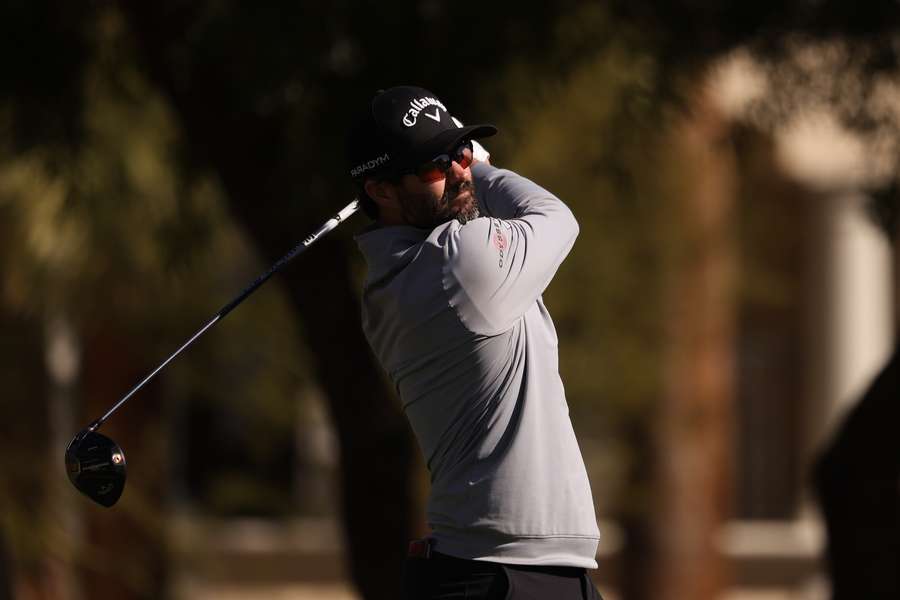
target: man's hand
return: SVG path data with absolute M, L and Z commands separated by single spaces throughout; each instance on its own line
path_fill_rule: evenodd
M 473 151 L 473 157 L 476 162 L 481 162 L 490 165 L 490 154 L 477 140 L 471 140 Z M 458 128 L 463 128 L 463 123 L 455 117 L 451 117 Z
M 473 157 L 475 161 L 485 163 L 490 165 L 490 154 L 477 140 L 472 140 L 473 153 Z

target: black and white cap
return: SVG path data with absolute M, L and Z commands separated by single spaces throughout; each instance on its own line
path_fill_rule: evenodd
M 446 107 L 433 93 L 419 87 L 399 86 L 378 92 L 350 131 L 347 143 L 347 158 L 350 177 L 359 182 L 366 176 L 395 173 L 404 169 L 414 167 L 450 150 L 463 139 L 488 137 L 497 133 L 496 126 L 485 124 L 457 127 Z

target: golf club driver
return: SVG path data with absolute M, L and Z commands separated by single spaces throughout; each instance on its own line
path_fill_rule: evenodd
M 273 275 L 317 241 L 359 210 L 359 201 L 355 199 L 274 264 L 268 271 L 261 275 L 240 294 L 221 309 L 189 339 L 107 411 L 104 415 L 94 421 L 72 439 L 65 452 L 66 471 L 70 480 L 76 488 L 92 500 L 105 507 L 111 507 L 118 501 L 124 489 L 126 477 L 126 462 L 124 452 L 112 439 L 97 432 L 104 422 L 169 363 L 215 324 L 220 321 Z

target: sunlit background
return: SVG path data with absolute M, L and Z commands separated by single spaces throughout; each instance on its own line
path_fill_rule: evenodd
M 0 371 L 4 418 L 0 479 L 0 599 L 396 599 L 406 541 L 428 531 L 422 516 L 429 478 L 394 394 L 364 343 L 359 324 L 359 291 L 365 268 L 351 238 L 368 223 L 358 214 L 267 284 L 169 366 L 103 426 L 128 456 L 128 481 L 122 500 L 111 510 L 92 504 L 69 484 L 62 460 L 70 437 L 104 412 L 271 264 L 353 197 L 343 166 L 343 136 L 356 107 L 379 88 L 411 83 L 433 90 L 462 121 L 496 123 L 501 133 L 487 143 L 493 163 L 532 178 L 568 203 L 581 223 L 581 236 L 545 296 L 559 333 L 561 369 L 572 417 L 590 475 L 602 536 L 594 579 L 607 600 L 840 600 L 900 598 L 900 423 L 897 332 L 900 249 L 900 5 L 893 1 L 689 2 L 413 3 L 61 2 L 11 1 L 0 7 Z

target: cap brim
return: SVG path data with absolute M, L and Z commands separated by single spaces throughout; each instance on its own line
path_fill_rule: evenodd
M 480 124 L 445 130 L 417 149 L 414 155 L 409 156 L 405 162 L 407 166 L 420 164 L 451 150 L 460 142 L 465 139 L 476 139 L 494 136 L 498 131 L 495 126 L 488 124 Z

